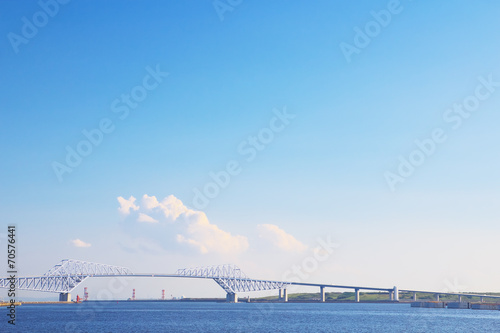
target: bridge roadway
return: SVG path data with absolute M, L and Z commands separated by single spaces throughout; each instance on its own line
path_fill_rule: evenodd
M 325 288 L 349 289 L 355 291 L 355 303 L 360 301 L 360 290 L 375 291 L 388 292 L 390 301 L 399 301 L 399 297 L 400 293 L 413 293 L 413 300 L 417 301 L 416 293 L 425 294 L 431 294 L 435 295 L 435 300 L 439 301 L 440 295 L 458 296 L 458 301 L 462 302 L 462 297 L 479 297 L 482 303 L 485 298 L 500 299 L 500 296 L 495 296 L 482 294 L 464 293 L 437 292 L 433 291 L 421 291 L 406 289 L 398 289 L 397 287 L 389 288 L 366 287 L 360 286 L 352 286 L 331 284 L 317 283 L 293 282 L 285 282 L 286 285 L 291 285 L 313 287 L 320 287 L 320 302 L 326 302 L 325 292 Z M 211 279 L 211 277 L 187 276 L 172 274 L 154 274 L 142 273 L 144 274 L 123 275 L 127 277 L 170 277 L 193 278 L 198 278 Z M 287 288 L 279 289 L 279 299 L 285 302 L 289 301 L 288 300 Z M 260 280 L 269 282 L 284 283 L 281 281 L 276 281 Z M 235 301 L 237 302 L 237 298 L 235 299 L 229 297 L 228 300 Z M 107 277 L 105 276 L 93 276 L 96 277 Z
M 351 289 L 355 291 L 355 301 L 359 303 L 360 290 L 381 291 L 388 292 L 392 300 L 398 300 L 397 287 L 391 288 L 378 288 L 374 287 L 352 286 L 317 283 L 294 282 L 290 282 L 267 280 L 258 280 L 247 278 L 235 278 L 234 280 L 245 282 L 245 281 L 252 282 L 264 282 L 274 284 L 281 284 L 285 287 L 279 289 L 279 298 L 287 303 L 288 299 L 286 286 L 289 285 L 316 287 L 320 287 L 321 301 L 325 303 L 325 288 Z M 206 276 L 190 276 L 175 274 L 138 273 L 132 273 L 134 274 L 114 275 L 112 277 L 122 277 L 155 278 L 186 278 L 209 279 L 214 279 L 214 277 Z M 90 275 L 87 277 L 111 277 L 108 275 Z M 230 295 L 227 300 L 236 301 L 238 299 L 232 299 Z M 251 290 L 243 290 L 247 292 Z
M 458 301 L 460 302 L 462 301 L 462 297 L 476 297 L 480 298 L 480 301 L 483 302 L 485 298 L 496 299 L 500 299 L 500 296 L 488 295 L 483 294 L 465 293 L 443 292 L 424 291 L 412 290 L 402 289 L 398 291 L 402 292 L 413 293 L 413 301 L 417 301 L 417 293 L 429 294 L 433 294 L 435 297 L 435 301 L 439 301 L 440 299 L 440 295 L 458 296 Z
M 108 277 L 165 278 L 185 278 L 212 279 L 227 293 L 227 302 L 238 302 L 237 293 L 270 290 L 279 290 L 279 299 L 284 302 L 288 301 L 287 287 L 294 286 L 320 287 L 320 301 L 325 303 L 325 289 L 329 288 L 354 290 L 356 303 L 360 301 L 360 290 L 388 292 L 390 300 L 398 302 L 400 293 L 413 293 L 413 300 L 417 301 L 417 293 L 434 294 L 438 302 L 440 295 L 449 295 L 458 296 L 458 300 L 462 301 L 462 296 L 477 297 L 482 301 L 486 298 L 499 300 L 500 296 L 492 296 L 483 294 L 423 291 L 404 289 L 399 290 L 396 286 L 392 288 L 382 288 L 333 284 L 263 280 L 248 278 L 236 265 L 226 265 L 181 269 L 174 274 L 138 273 L 134 273 L 128 268 L 88 262 L 70 259 L 64 259 L 53 267 L 42 276 L 6 278 L 0 278 L 0 288 L 50 292 L 60 293 L 60 301 L 70 301 L 71 297 L 70 292 L 88 278 Z

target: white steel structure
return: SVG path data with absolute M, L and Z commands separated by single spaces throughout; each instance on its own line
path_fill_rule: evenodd
M 175 274 L 181 277 L 206 278 L 211 278 L 229 294 L 235 294 L 238 292 L 248 292 L 268 290 L 273 290 L 287 288 L 285 287 L 291 283 L 281 281 L 261 280 L 249 279 L 237 265 L 219 265 L 217 266 L 201 267 L 193 268 L 179 269 Z
M 399 301 L 399 293 L 413 293 L 413 300 L 416 301 L 418 293 L 434 294 L 437 301 L 440 295 L 451 295 L 458 296 L 460 302 L 463 296 L 478 297 L 482 300 L 486 298 L 499 299 L 499 296 L 464 293 L 455 293 L 420 291 L 394 288 L 382 288 L 315 283 L 278 281 L 253 279 L 249 278 L 236 265 L 225 265 L 180 269 L 174 274 L 141 274 L 134 273 L 128 268 L 69 259 L 65 259 L 59 262 L 42 276 L 26 277 L 10 277 L 0 278 L 0 288 L 60 293 L 59 301 L 71 301 L 70 292 L 86 279 L 92 277 L 121 277 L 190 278 L 213 279 L 227 294 L 226 300 L 233 303 L 238 301 L 237 293 L 279 289 L 280 300 L 286 302 L 288 298 L 287 293 L 287 287 L 292 285 L 299 286 L 320 287 L 320 301 L 325 302 L 325 288 L 346 289 L 353 289 L 355 293 L 355 302 L 360 302 L 360 290 L 388 292 L 392 301 Z
M 15 277 L 15 288 L 19 290 L 25 290 L 46 292 L 69 293 L 88 277 L 97 276 L 120 276 L 133 274 L 128 268 L 69 259 L 64 259 L 53 267 L 42 276 L 26 277 Z M 9 288 L 11 284 L 11 278 L 0 278 L 0 288 Z

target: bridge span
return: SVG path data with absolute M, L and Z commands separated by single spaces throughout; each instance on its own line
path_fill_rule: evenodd
M 43 275 L 28 277 L 10 277 L 0 278 L 0 288 L 8 289 L 14 287 L 18 290 L 24 290 L 59 293 L 59 301 L 71 301 L 71 291 L 88 278 L 111 277 L 167 278 L 213 279 L 226 293 L 226 301 L 231 302 L 238 302 L 238 292 L 251 292 L 269 290 L 279 290 L 279 300 L 284 302 L 288 301 L 287 287 L 294 286 L 304 286 L 320 288 L 320 301 L 325 303 L 325 288 L 354 290 L 356 303 L 360 301 L 360 290 L 387 292 L 391 301 L 398 302 L 400 293 L 412 293 L 415 301 L 418 293 L 434 294 L 437 301 L 440 295 L 452 295 L 457 296 L 460 302 L 463 296 L 477 297 L 482 301 L 486 298 L 500 298 L 500 296 L 493 296 L 489 295 L 407 290 L 400 290 L 395 286 L 391 288 L 382 288 L 342 285 L 323 283 L 314 283 L 253 279 L 246 276 L 241 269 L 234 265 L 225 265 L 180 269 L 175 274 L 134 273 L 128 268 L 70 259 L 64 259 L 53 267 Z

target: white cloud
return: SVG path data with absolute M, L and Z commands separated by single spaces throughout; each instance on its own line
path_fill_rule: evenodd
M 275 225 L 271 224 L 262 224 L 257 226 L 259 237 L 269 242 L 278 248 L 285 251 L 290 252 L 302 252 L 306 250 L 307 246 L 300 242 L 293 236 L 287 233 L 282 229 Z
M 120 204 L 120 206 L 118 209 L 122 214 L 127 215 L 129 214 L 131 209 L 135 211 L 136 211 L 140 208 L 139 207 L 133 203 L 136 201 L 136 198 L 132 196 L 129 197 L 129 199 L 125 199 L 121 196 L 117 198 L 117 199 Z
M 248 248 L 248 241 L 246 237 L 238 235 L 234 235 L 221 229 L 217 225 L 210 223 L 204 212 L 192 210 L 186 207 L 179 199 L 172 195 L 169 196 L 160 201 L 154 196 L 143 195 L 141 202 L 138 206 L 134 204 L 136 198 L 132 197 L 128 200 L 118 197 L 120 205 L 119 210 L 123 213 L 130 214 L 130 209 L 137 211 L 130 215 L 137 222 L 147 222 L 157 224 L 159 229 L 155 229 L 156 235 L 170 231 L 175 235 L 174 239 L 179 244 L 186 245 L 203 254 L 211 253 L 230 254 L 240 253 L 244 251 Z M 161 242 L 168 242 L 170 238 L 165 235 Z
M 181 214 L 189 211 L 189 209 L 183 204 L 181 200 L 172 195 L 164 198 L 160 203 L 155 196 L 143 195 L 141 207 L 146 210 L 151 211 L 158 211 L 163 213 L 164 217 L 169 219 L 176 220 Z
M 176 237 L 177 242 L 179 243 L 183 243 L 188 244 L 193 247 L 197 249 L 199 252 L 203 254 L 208 253 L 208 251 L 207 247 L 203 244 L 193 239 L 189 239 L 184 236 L 180 234 L 179 233 Z
M 186 243 L 197 249 L 201 253 L 215 252 L 222 253 L 237 253 L 242 252 L 248 248 L 248 241 L 246 237 L 238 235 L 234 236 L 229 233 L 221 229 L 216 225 L 210 223 L 204 212 L 189 210 L 181 216 L 187 225 L 186 231 L 184 235 L 180 234 L 177 235 L 177 241 L 180 243 Z
M 89 247 L 92 245 L 89 243 L 87 243 L 79 239 L 73 239 L 75 240 L 71 240 L 71 243 L 76 247 Z
M 158 223 L 159 221 L 146 214 L 140 212 L 137 221 L 139 222 L 154 223 Z

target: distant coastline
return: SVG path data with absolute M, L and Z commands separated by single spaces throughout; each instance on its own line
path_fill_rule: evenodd
M 21 305 L 54 304 L 76 304 L 97 302 L 101 303 L 110 302 L 116 303 L 127 302 L 168 302 L 172 303 L 187 302 L 211 302 L 222 303 L 226 302 L 226 298 L 184 298 L 180 299 L 138 299 L 134 300 L 128 299 L 106 300 L 90 300 L 82 302 L 36 301 L 20 301 L 16 302 L 16 306 Z M 288 303 L 356 303 L 354 293 L 350 292 L 332 292 L 325 294 L 325 302 L 320 302 L 320 297 L 319 293 L 297 293 L 288 295 Z M 388 299 L 387 293 L 361 293 L 359 303 L 379 303 L 404 304 L 413 302 L 412 294 L 406 293 L 402 293 L 398 301 L 392 301 Z M 250 298 L 239 298 L 238 303 L 284 303 L 276 296 L 266 296 L 268 297 Z M 433 295 L 422 293 L 417 293 L 417 301 L 434 301 Z M 454 302 L 458 300 L 456 296 L 443 296 L 439 299 L 443 302 Z M 463 302 L 478 302 L 477 298 L 473 299 L 462 295 Z M 500 296 L 500 293 L 489 292 L 483 294 L 494 296 Z M 10 303 L 0 302 L 0 306 L 6 306 Z

